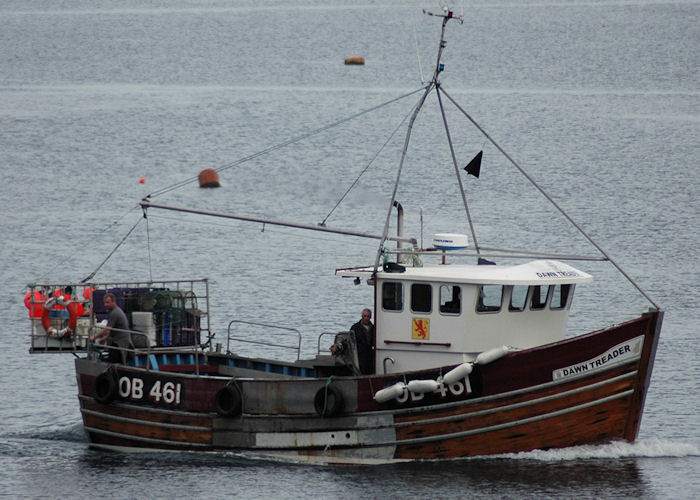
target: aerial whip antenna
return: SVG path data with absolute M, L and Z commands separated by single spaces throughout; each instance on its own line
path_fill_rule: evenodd
M 421 82 L 423 84 L 427 83 L 425 81 L 421 60 L 419 48 L 417 30 L 416 31 L 416 26 L 414 23 L 414 37 L 416 49 L 416 53 Z

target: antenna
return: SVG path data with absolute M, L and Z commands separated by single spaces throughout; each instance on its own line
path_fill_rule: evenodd
M 442 6 L 442 13 L 434 13 L 423 9 L 423 13 L 431 16 L 447 18 L 448 19 L 454 19 L 458 20 L 462 25 L 464 21 L 464 15 L 455 16 L 453 11 L 446 6 Z
M 457 19 L 462 25 L 464 21 L 463 16 L 455 16 L 453 12 L 448 7 L 444 6 L 442 8 L 442 13 L 434 13 L 423 9 L 423 13 L 431 16 L 443 18 L 442 25 L 442 29 L 435 70 L 431 82 L 433 84 L 437 87 L 439 86 L 439 75 L 444 69 L 444 64 L 441 63 L 441 59 L 443 50 L 446 46 L 445 33 L 446 24 L 451 19 Z
M 416 52 L 418 65 L 420 74 L 421 82 L 423 84 L 425 84 L 426 80 L 425 80 L 421 62 L 419 47 L 418 40 L 417 32 L 416 28 L 416 24 L 414 24 L 414 37 L 416 48 Z

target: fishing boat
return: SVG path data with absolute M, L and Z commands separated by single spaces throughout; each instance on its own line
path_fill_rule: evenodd
M 435 92 L 444 118 L 443 99 L 451 101 L 518 170 L 524 171 L 443 88 L 440 80 L 447 22 L 464 20 L 447 9 L 433 14 L 442 24 L 436 67 L 411 115 L 383 231 L 373 233 L 156 203 L 149 196 L 140 202 L 143 211 L 166 210 L 376 239 L 379 243 L 373 264 L 334 270 L 349 283 L 368 283 L 373 291 L 374 325 L 319 337 L 317 354 L 306 359 L 300 357 L 302 333 L 290 326 L 233 319 L 218 336 L 210 323 L 210 285 L 207 279 L 100 281 L 91 278 L 71 283 L 37 283 L 30 285 L 25 300 L 31 320 L 31 353 L 68 353 L 74 356 L 80 408 L 89 445 L 112 450 L 154 450 L 227 451 L 277 459 L 324 464 L 379 464 L 405 461 L 450 459 L 622 441 L 633 442 L 638 435 L 663 317 L 662 310 L 603 249 L 578 226 L 540 186 L 528 178 L 599 252 L 594 260 L 610 262 L 652 305 L 633 319 L 575 336 L 565 334 L 575 290 L 594 278 L 570 263 L 586 257 L 484 248 L 477 243 L 447 123 L 446 130 L 455 172 L 472 234 L 440 233 L 428 248 L 403 233 L 403 208 L 395 198 L 413 125 L 427 96 Z M 130 345 L 105 345 L 95 341 L 95 334 L 105 329 L 107 293 L 128 316 Z M 272 333 L 282 331 L 293 340 L 275 346 L 295 350 L 298 359 L 290 361 L 240 355 L 234 347 L 241 342 L 270 346 Z M 245 339 L 236 333 L 242 326 L 254 326 L 264 333 Z M 499 251 L 520 263 L 497 264 L 488 258 Z M 480 154 L 467 167 L 467 172 L 478 176 Z M 396 212 L 397 235 L 388 234 Z

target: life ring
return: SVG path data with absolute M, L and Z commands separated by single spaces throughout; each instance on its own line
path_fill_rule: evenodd
M 237 416 L 242 413 L 242 401 L 240 389 L 236 386 L 230 384 L 222 387 L 216 392 L 214 400 L 216 412 L 222 416 L 228 417 Z
M 46 300 L 43 306 L 42 314 L 41 318 L 42 324 L 48 336 L 53 336 L 58 332 L 55 328 L 51 326 L 49 315 L 51 308 L 52 310 L 57 301 L 55 297 L 51 297 Z
M 324 417 L 332 417 L 337 415 L 343 410 L 344 402 L 341 392 L 334 385 L 325 385 L 316 392 L 314 399 L 314 407 L 319 416 Z
M 109 404 L 116 398 L 118 389 L 116 378 L 113 373 L 106 371 L 98 375 L 95 379 L 93 385 L 93 393 L 95 400 L 102 404 Z
M 49 336 L 60 338 L 67 338 L 75 332 L 77 325 L 77 321 L 79 314 L 78 302 L 69 302 L 66 306 L 63 296 L 48 298 L 43 306 L 41 319 L 42 321 L 42 325 Z M 58 330 L 51 325 L 50 316 L 50 312 L 57 303 L 65 306 L 69 314 L 69 319 L 67 327 L 60 330 Z

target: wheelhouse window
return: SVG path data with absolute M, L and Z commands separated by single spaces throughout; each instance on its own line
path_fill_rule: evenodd
M 441 313 L 446 314 L 461 314 L 461 290 L 459 286 L 447 285 L 440 285 L 440 304 L 439 308 Z
M 562 309 L 566 308 L 569 302 L 570 295 L 572 295 L 573 291 L 573 286 L 570 284 L 564 284 L 562 285 L 553 285 L 553 289 L 551 303 L 551 309 Z
M 528 286 L 522 285 L 514 285 L 511 290 L 511 295 L 509 307 L 509 311 L 523 311 L 527 302 Z
M 432 286 L 429 284 L 411 284 L 411 311 L 418 312 L 427 313 L 431 312 L 432 294 Z
M 531 310 L 540 310 L 545 308 L 549 286 L 536 285 L 531 287 L 532 291 L 530 305 Z
M 480 285 L 479 290 L 477 304 L 477 312 L 495 312 L 500 311 L 503 297 L 503 285 Z
M 384 282 L 382 286 L 382 307 L 384 310 L 399 311 L 403 310 L 403 288 L 402 283 L 389 281 L 390 282 Z

